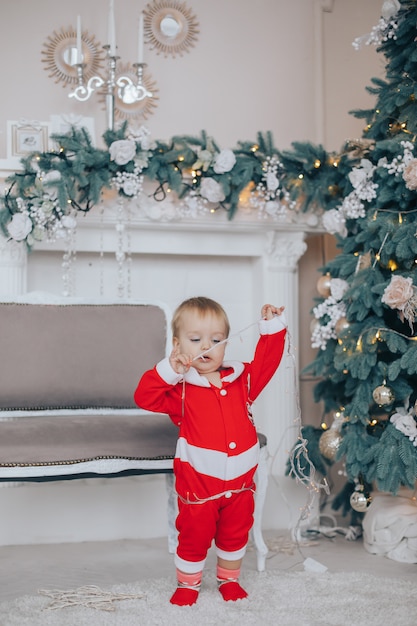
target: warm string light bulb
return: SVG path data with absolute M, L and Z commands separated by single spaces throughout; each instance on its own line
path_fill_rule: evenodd
M 397 270 L 398 269 L 398 265 L 397 264 L 394 260 L 390 259 L 387 264 L 388 269 L 389 269 L 393 272 Z

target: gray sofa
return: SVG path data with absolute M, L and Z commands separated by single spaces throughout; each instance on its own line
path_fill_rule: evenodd
M 166 473 L 168 489 L 168 543 L 171 553 L 175 550 L 176 539 L 175 520 L 175 499 L 172 471 L 178 429 L 166 415 L 145 412 L 134 405 L 133 394 L 141 374 L 167 354 L 171 344 L 169 310 L 161 303 L 146 303 L 134 301 L 88 301 L 68 298 L 62 299 L 45 294 L 33 293 L 13 300 L 0 302 L 0 482 L 54 481 L 96 477 L 116 477 L 135 474 Z M 267 550 L 261 534 L 261 517 L 267 482 L 266 455 L 266 437 L 259 435 L 263 453 L 258 473 L 258 493 L 253 535 L 258 557 L 258 570 L 264 570 Z

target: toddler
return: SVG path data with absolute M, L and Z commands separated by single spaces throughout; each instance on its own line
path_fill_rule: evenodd
M 174 313 L 172 322 L 173 346 L 171 354 L 142 376 L 134 395 L 136 404 L 144 409 L 167 414 L 180 429 L 174 461 L 174 471 L 179 513 L 177 517 L 178 543 L 175 558 L 177 577 L 177 588 L 170 600 L 175 605 L 193 605 L 197 600 L 207 553 L 214 539 L 217 561 L 217 579 L 220 592 L 225 601 L 244 599 L 248 593 L 239 585 L 240 570 L 253 521 L 255 484 L 254 479 L 259 453 L 259 443 L 251 412 L 251 405 L 275 373 L 281 360 L 285 344 L 286 326 L 282 307 L 264 304 L 259 325 L 260 335 L 252 362 L 224 361 L 225 348 L 230 328 L 227 316 L 221 305 L 207 297 L 193 297 L 181 303 Z

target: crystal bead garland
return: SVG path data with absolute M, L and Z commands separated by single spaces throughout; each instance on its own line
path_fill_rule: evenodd
M 116 259 L 118 267 L 117 289 L 119 298 L 130 297 L 131 293 L 131 257 L 130 234 L 130 208 L 123 198 L 118 199 L 116 231 L 117 235 L 117 244 Z
M 76 291 L 75 276 L 76 248 L 76 242 L 77 226 L 75 218 L 69 227 L 67 227 L 66 241 L 67 245 L 64 251 L 62 261 L 62 268 L 63 272 L 62 276 L 63 284 L 63 297 L 69 297 L 74 296 Z
M 103 235 L 104 227 L 104 205 L 101 200 L 100 209 L 100 246 L 99 277 L 99 291 L 100 297 L 104 297 L 104 233 Z

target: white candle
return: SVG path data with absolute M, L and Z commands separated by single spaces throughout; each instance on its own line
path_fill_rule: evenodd
M 115 28 L 114 5 L 114 0 L 110 0 L 109 5 L 108 33 L 108 43 L 110 47 L 109 50 L 111 56 L 116 56 L 116 43 Z
M 81 18 L 79 14 L 77 17 L 77 29 L 76 48 L 77 46 L 76 63 L 81 65 L 82 61 L 82 51 L 81 30 Z
M 139 64 L 143 63 L 144 55 L 144 21 L 143 14 L 141 14 L 139 18 L 138 39 L 138 62 Z

